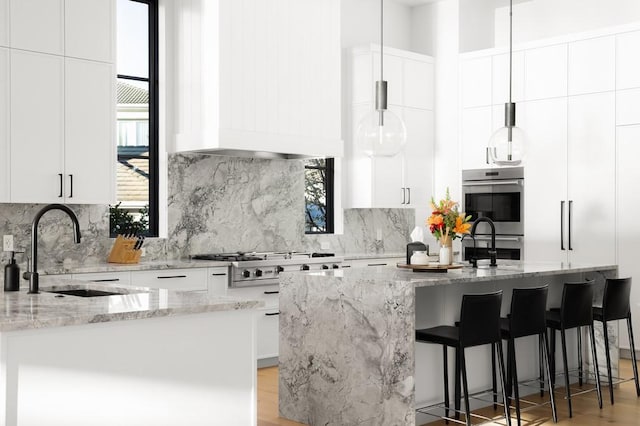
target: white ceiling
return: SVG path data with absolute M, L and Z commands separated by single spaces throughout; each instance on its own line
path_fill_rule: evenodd
M 441 0 L 392 0 L 392 1 L 412 7 L 414 6 L 418 6 L 426 4 L 435 2 Z

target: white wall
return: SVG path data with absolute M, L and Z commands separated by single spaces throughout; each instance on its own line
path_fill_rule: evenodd
M 546 38 L 587 31 L 635 22 L 640 20 L 640 0 L 531 0 L 520 4 L 513 4 L 513 32 L 514 44 Z M 495 9 L 495 46 L 506 46 L 508 42 L 508 6 Z
M 435 31 L 434 24 L 434 7 L 431 3 L 426 5 L 418 6 L 411 8 L 411 46 L 410 50 L 419 53 L 433 56 Z
M 342 47 L 346 48 L 371 43 L 380 43 L 380 2 L 376 0 L 341 0 L 341 29 Z M 390 0 L 384 0 L 384 45 L 400 49 L 409 50 L 411 45 L 411 8 L 406 5 L 396 3 Z

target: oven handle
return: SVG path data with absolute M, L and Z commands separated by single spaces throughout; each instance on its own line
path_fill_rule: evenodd
M 503 236 L 496 236 L 495 239 L 497 241 L 507 241 L 520 242 L 522 239 L 522 237 L 514 236 L 515 237 Z M 485 241 L 490 241 L 492 236 L 477 235 L 475 237 L 476 240 Z
M 462 183 L 462 186 L 477 186 L 498 185 L 522 185 L 522 182 L 519 180 L 499 180 L 491 181 L 493 180 L 489 180 L 485 181 L 477 181 Z

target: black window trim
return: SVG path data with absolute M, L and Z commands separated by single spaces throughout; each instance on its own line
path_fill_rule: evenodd
M 326 231 L 305 231 L 306 235 L 334 234 L 334 179 L 335 163 L 334 158 L 325 158 L 325 167 L 304 164 L 305 169 L 325 169 L 326 206 Z
M 117 78 L 121 79 L 148 82 L 149 94 L 149 225 L 148 236 L 155 237 L 159 236 L 159 53 L 159 49 L 158 0 L 129 0 L 131 1 L 141 3 L 148 5 L 148 29 L 149 51 L 149 63 L 148 78 L 127 75 L 118 73 Z

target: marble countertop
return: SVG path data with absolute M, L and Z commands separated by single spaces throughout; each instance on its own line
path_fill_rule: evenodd
M 341 256 L 346 260 L 356 260 L 365 259 L 402 258 L 406 257 L 406 252 L 398 252 L 394 253 L 392 252 L 390 253 L 378 253 L 380 254 L 372 253 L 348 253 Z
M 39 274 L 44 275 L 74 274 L 87 273 L 112 272 L 134 271 L 157 270 L 175 269 L 192 268 L 223 267 L 229 266 L 230 262 L 199 260 L 191 260 L 185 259 L 183 260 L 167 260 L 143 261 L 137 264 L 121 264 L 109 263 L 83 264 L 71 262 L 66 262 L 62 264 L 39 267 Z
M 175 316 L 220 311 L 253 309 L 263 307 L 265 302 L 229 297 L 211 296 L 205 291 L 177 291 L 139 287 L 119 287 L 107 284 L 87 283 L 51 277 L 41 277 L 40 294 L 28 294 L 25 286 L 18 292 L 1 292 L 0 297 L 0 332 L 35 329 L 147 318 Z M 120 295 L 92 297 L 63 296 L 46 291 L 72 289 L 80 288 L 124 293 Z
M 416 287 L 423 287 L 474 282 L 504 280 L 518 278 L 547 276 L 568 273 L 582 273 L 617 269 L 617 265 L 585 264 L 553 262 L 529 262 L 503 261 L 499 260 L 497 269 L 482 265 L 479 269 L 466 266 L 460 269 L 452 269 L 445 273 L 439 272 L 416 272 L 406 269 L 383 267 L 355 268 L 324 271 L 304 272 L 305 275 L 318 277 L 323 276 L 330 278 L 349 281 L 366 282 L 370 284 L 409 283 Z M 299 272 L 285 272 L 280 275 L 294 274 Z

